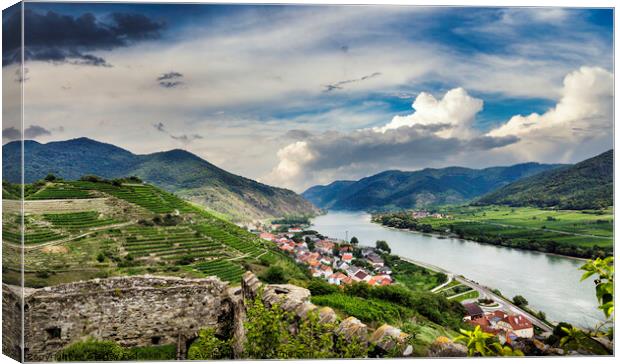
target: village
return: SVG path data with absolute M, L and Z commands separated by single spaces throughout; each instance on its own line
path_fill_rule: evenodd
M 354 237 L 349 242 L 324 236 L 315 231 L 307 230 L 300 226 L 285 226 L 275 225 L 270 231 L 252 230 L 261 238 L 275 243 L 280 250 L 290 256 L 298 263 L 307 267 L 313 278 L 321 279 L 333 285 L 342 286 L 360 282 L 373 286 L 391 285 L 395 283 L 390 267 L 386 265 L 381 255 L 385 253 L 380 243 L 375 247 L 358 247 L 358 239 Z M 482 331 L 496 336 L 501 343 L 509 343 L 520 338 L 533 338 L 537 334 L 548 335 L 550 330 L 542 323 L 536 321 L 541 330 L 535 330 L 535 326 L 526 313 L 482 287 L 472 283 L 472 288 L 480 292 L 480 298 L 467 299 L 461 302 L 467 312 L 462 320 L 474 327 L 479 326 Z M 449 284 L 456 277 L 451 277 L 447 282 L 431 291 L 434 291 Z M 467 284 L 466 280 L 460 277 L 459 282 Z M 439 218 L 447 217 L 443 215 Z

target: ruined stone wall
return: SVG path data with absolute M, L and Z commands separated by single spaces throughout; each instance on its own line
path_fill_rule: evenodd
M 188 341 L 195 337 L 199 329 L 205 327 L 214 327 L 219 330 L 229 324 L 232 309 L 226 293 L 228 286 L 217 278 L 197 279 L 186 279 L 167 277 L 138 276 L 134 277 L 119 277 L 81 282 L 37 289 L 25 297 L 25 356 L 28 361 L 51 361 L 57 351 L 71 343 L 91 337 L 101 340 L 113 340 L 124 346 L 146 346 L 168 344 L 176 344 L 179 358 L 184 358 Z
M 2 350 L 3 354 L 12 358 L 18 361 L 21 361 L 21 345 L 22 323 L 22 310 L 21 287 L 11 287 L 3 284 L 2 289 Z

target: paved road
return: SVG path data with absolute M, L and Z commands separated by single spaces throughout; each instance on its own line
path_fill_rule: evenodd
M 527 312 L 515 305 L 509 301 L 499 296 L 494 293 L 488 288 L 479 284 L 462 277 L 456 275 L 455 279 L 460 282 L 478 291 L 481 297 L 486 296 L 501 304 L 505 307 L 511 311 L 515 313 L 520 314 L 526 317 L 536 326 L 540 328 L 544 331 L 548 331 L 549 332 L 553 330 L 553 328 L 535 316 Z
M 536 326 L 543 330 L 549 332 L 553 330 L 553 328 L 533 315 L 527 312 L 505 299 L 495 294 L 488 288 L 460 276 L 457 276 L 450 272 L 440 267 L 406 258 L 401 257 L 401 259 L 437 272 L 441 272 L 453 278 L 459 282 L 472 288 L 480 293 L 480 297 L 486 296 L 499 303 L 508 310 L 518 314 L 521 314 L 526 317 Z M 441 286 L 433 288 L 436 290 L 441 288 Z

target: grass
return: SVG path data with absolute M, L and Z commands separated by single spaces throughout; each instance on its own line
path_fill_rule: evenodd
M 89 191 L 85 191 L 70 185 L 66 184 L 56 184 L 54 185 L 50 185 L 26 197 L 27 200 L 38 200 L 61 199 L 82 199 L 89 198 L 93 197 Z
M 241 266 L 235 263 L 225 260 L 211 260 L 213 261 L 204 262 L 200 263 L 195 266 L 196 269 L 209 276 L 217 276 L 224 281 L 227 281 L 232 283 L 236 283 L 240 282 L 242 275 L 245 271 Z
M 110 225 L 117 223 L 116 220 L 108 218 L 102 218 L 98 212 L 94 211 L 89 211 L 85 212 L 80 212 L 56 214 L 43 214 L 44 219 L 52 223 L 54 226 L 70 230 L 75 230 L 86 229 Z
M 489 234 L 495 233 L 514 238 L 535 238 L 543 240 L 554 240 L 560 243 L 568 243 L 588 247 L 596 245 L 601 246 L 611 246 L 613 241 L 613 209 L 608 209 L 601 211 L 578 211 L 550 210 L 526 207 L 516 208 L 501 206 L 478 207 L 467 206 L 441 209 L 443 213 L 450 215 L 453 219 L 438 219 L 428 218 L 420 219 L 421 222 L 431 224 L 436 231 L 451 225 L 470 229 L 482 227 Z
M 393 276 L 398 283 L 402 284 L 411 290 L 416 291 L 427 291 L 445 282 L 447 278 L 445 274 L 433 272 L 427 269 L 400 259 L 393 261 L 390 266 L 393 272 Z
M 339 293 L 328 294 L 330 295 L 311 296 L 312 303 L 322 306 L 328 306 L 346 314 L 357 318 L 366 323 L 373 323 L 377 326 L 384 323 L 394 324 L 400 322 L 406 321 L 415 314 L 412 310 L 390 302 L 371 298 L 362 298 Z
M 450 300 L 458 301 L 456 302 L 461 302 L 468 299 L 474 299 L 479 297 L 479 292 L 475 290 L 471 290 L 471 291 L 453 298 Z

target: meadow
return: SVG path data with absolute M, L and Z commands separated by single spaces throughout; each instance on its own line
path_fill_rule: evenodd
M 433 232 L 452 235 L 461 238 L 491 244 L 586 258 L 610 255 L 613 250 L 613 209 L 593 210 L 560 210 L 525 207 L 490 206 L 451 206 L 433 209 L 433 212 L 444 214 L 443 218 L 433 217 L 415 218 L 408 212 L 377 214 L 373 216 L 373 220 L 387 226 L 429 233 Z

